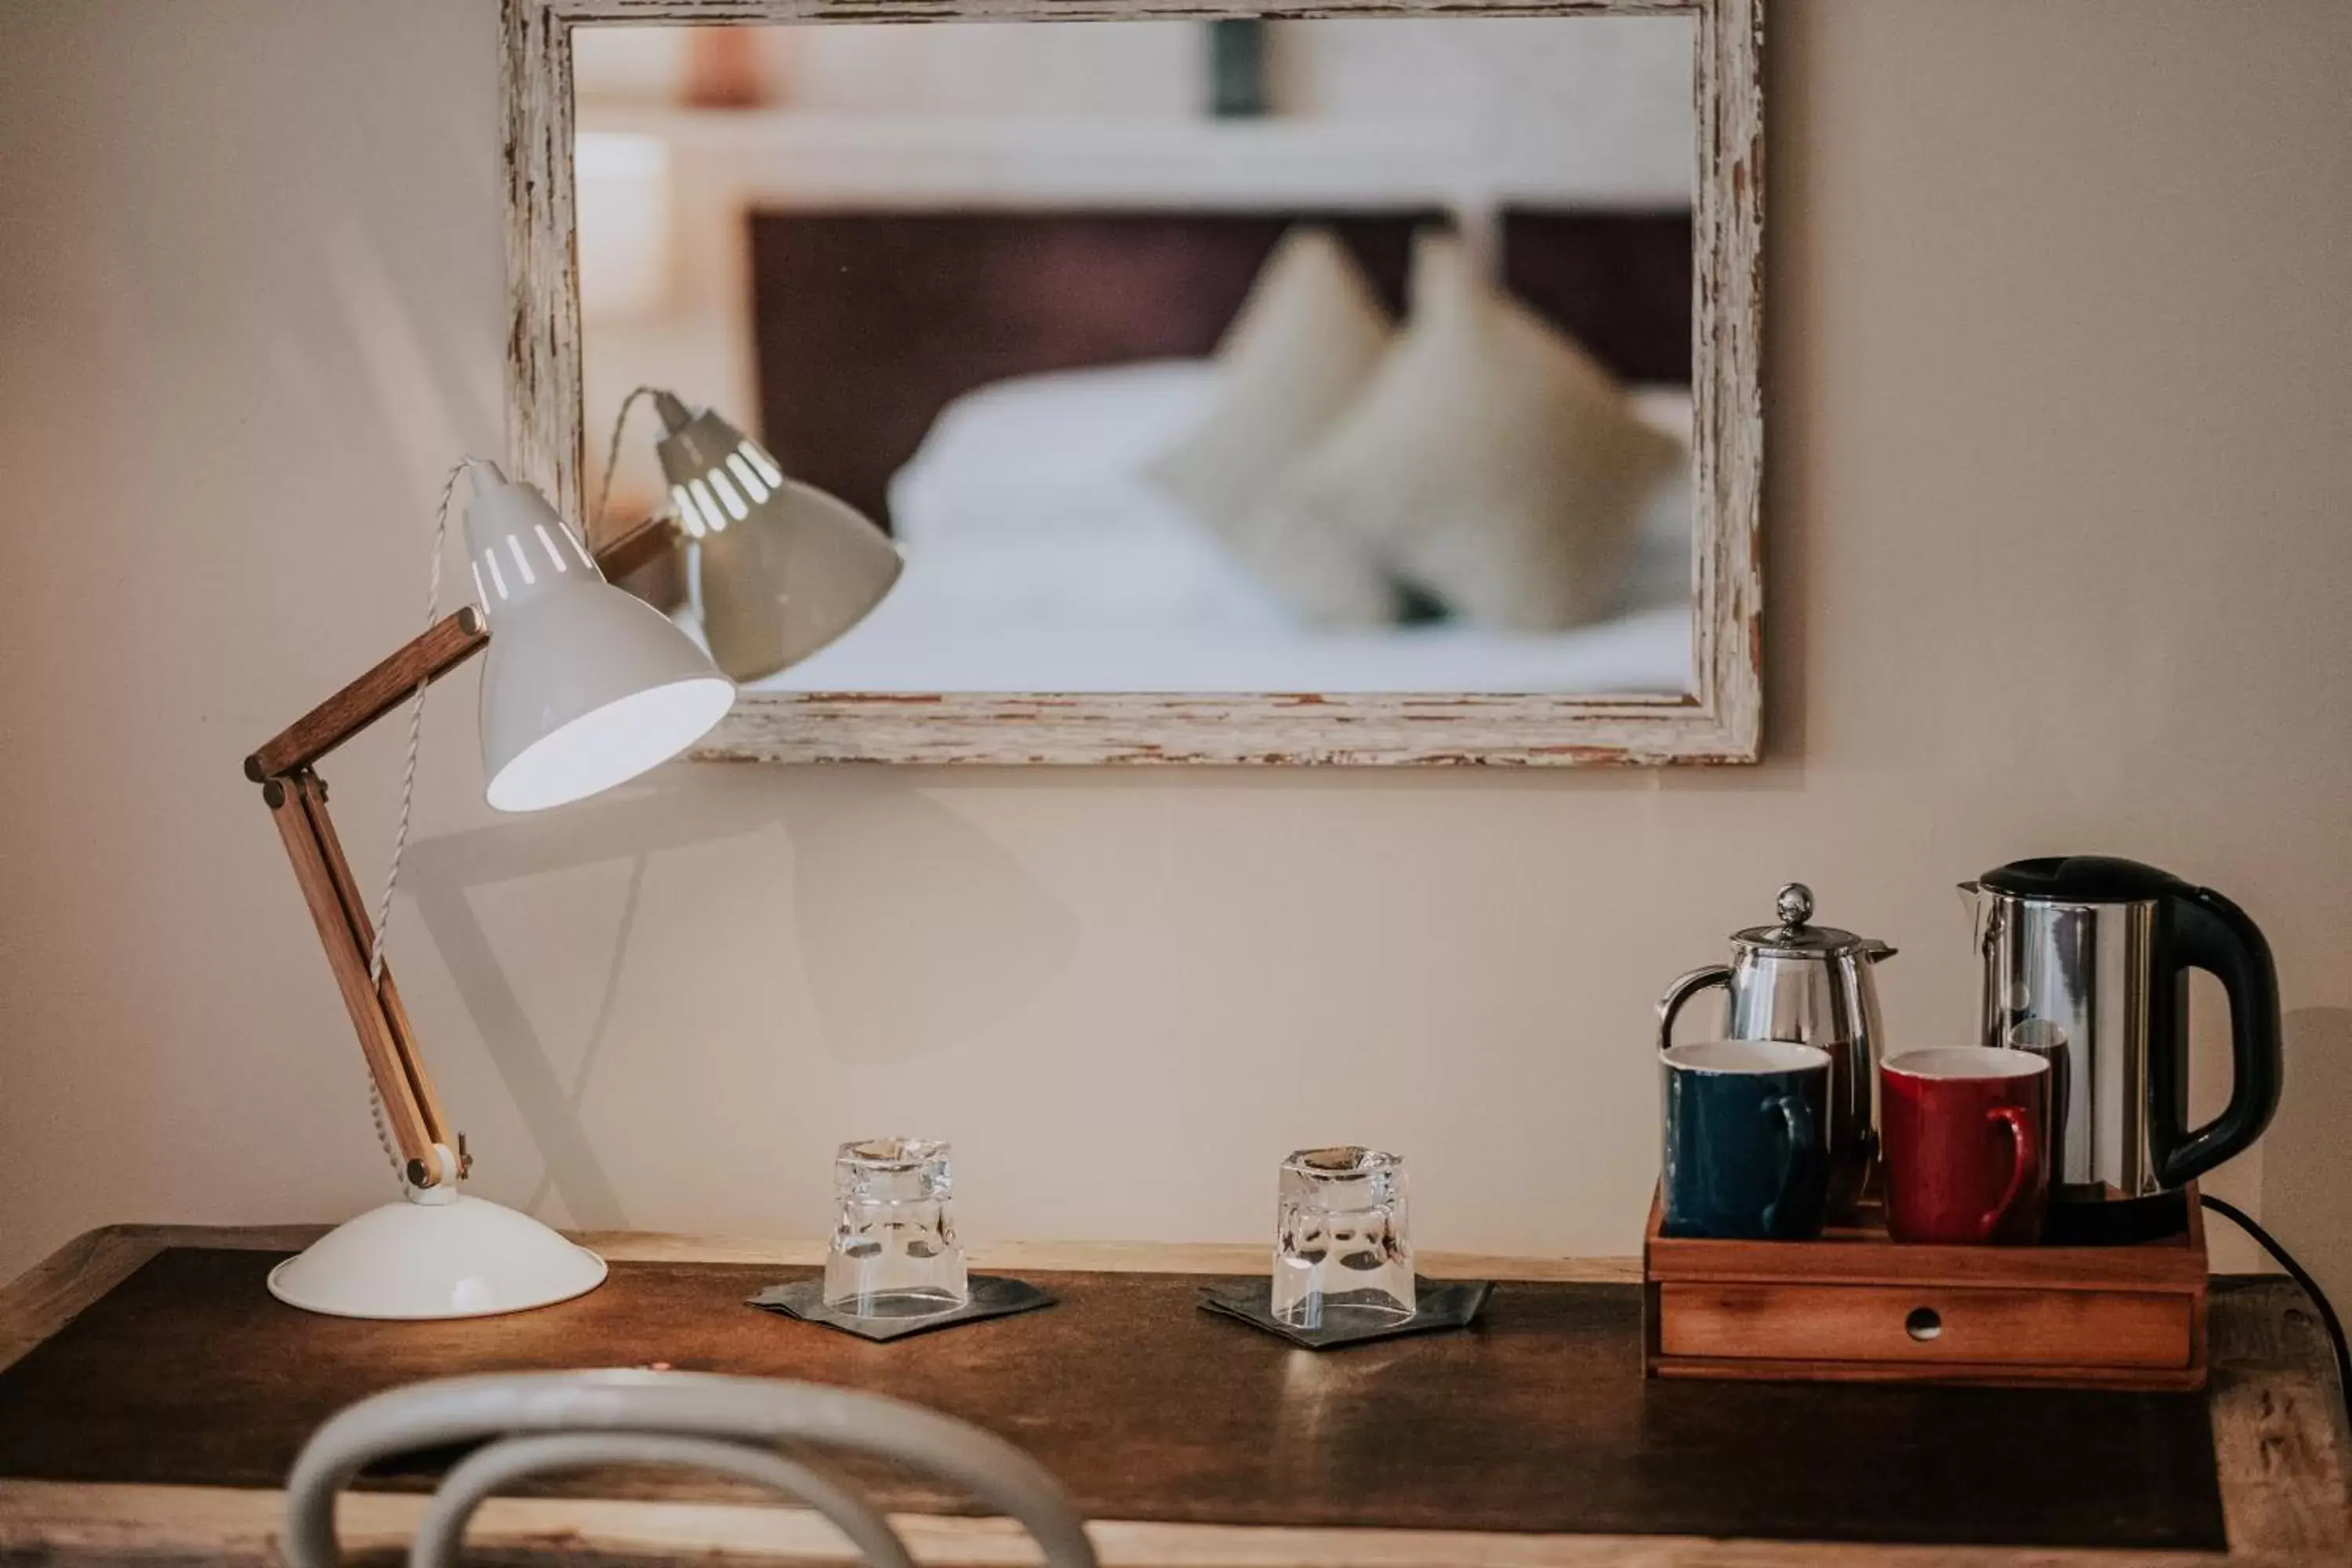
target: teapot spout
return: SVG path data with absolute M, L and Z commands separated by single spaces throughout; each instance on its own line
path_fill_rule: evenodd
M 1986 936 L 1990 900 L 1980 879 L 1969 879 L 1957 884 L 1964 911 L 1970 923 L 1972 945 L 1981 950 Z
M 1898 955 L 1899 949 L 1883 941 L 1874 939 L 1866 942 L 1863 950 L 1864 955 L 1874 964 Z

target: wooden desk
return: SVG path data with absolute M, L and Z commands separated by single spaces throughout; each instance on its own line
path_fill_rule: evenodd
M 2221 1284 L 2214 1294 L 2212 1420 L 2229 1554 L 1812 1544 L 1647 1535 L 1525 1535 L 1451 1531 L 1337 1529 L 1097 1521 L 1093 1531 L 1106 1563 L 1171 1568 L 1296 1568 L 1360 1563 L 1367 1568 L 1782 1568 L 1890 1563 L 1907 1568 L 2111 1568 L 2158 1563 L 2340 1564 L 2352 1559 L 2345 1484 L 2347 1445 L 2322 1340 L 2289 1285 L 2267 1280 Z M 282 1500 L 268 1488 L 163 1486 L 0 1479 L 0 1557 L 57 1562 L 173 1558 L 239 1563 L 272 1563 Z M 837 1537 L 802 1510 L 744 1503 L 602 1497 L 501 1499 L 484 1512 L 473 1536 L 478 1550 L 550 1558 L 679 1563 L 723 1552 L 798 1563 L 840 1561 Z M 115 1227 L 88 1234 L 0 1292 L 0 1368 L 18 1360 L 168 1246 L 290 1250 L 319 1234 L 314 1228 Z M 1257 1247 L 1032 1244 L 982 1249 L 974 1263 L 993 1269 L 1249 1273 L 1263 1267 Z M 821 1258 L 821 1247 L 605 1234 L 581 1237 L 614 1260 L 808 1265 Z M 896 1519 L 919 1556 L 936 1563 L 999 1563 L 1033 1561 L 1019 1536 L 997 1521 L 907 1513 Z M 1429 1273 L 1515 1280 L 1634 1281 L 1630 1261 L 1479 1258 L 1437 1255 L 1423 1259 Z M 425 1503 L 421 1496 L 370 1491 L 344 1500 L 343 1539 L 354 1552 L 387 1557 L 404 1543 Z M 2019 1463 L 2063 1463 L 2063 1456 L 2036 1456 L 2025 1444 Z

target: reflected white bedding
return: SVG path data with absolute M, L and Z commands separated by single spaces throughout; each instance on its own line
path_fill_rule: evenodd
M 1300 621 L 1243 572 L 1211 532 L 1141 477 L 1142 468 L 1198 419 L 1213 394 L 1215 369 L 1206 362 L 1171 362 L 1023 377 L 978 391 L 951 405 L 892 486 L 892 513 L 908 563 L 898 585 L 864 624 L 799 666 L 757 684 L 760 689 L 847 691 L 1678 692 L 1690 688 L 1689 490 L 1678 482 L 1657 496 L 1617 616 L 1566 633 L 1517 634 L 1449 621 L 1370 630 L 1321 628 Z M 1686 430 L 1687 402 L 1678 392 L 1647 400 L 1663 426 Z

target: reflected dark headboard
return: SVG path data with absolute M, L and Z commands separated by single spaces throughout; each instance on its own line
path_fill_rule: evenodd
M 939 412 L 958 395 L 1007 376 L 1141 359 L 1206 356 L 1213 348 L 1281 235 L 1297 222 L 1327 223 L 1339 233 L 1392 310 L 1401 309 L 1412 229 L 1447 220 L 1436 210 L 1325 214 L 1069 211 L 762 212 L 751 216 L 754 315 L 764 438 L 791 471 L 883 519 L 887 479 L 910 457 Z M 1504 277 L 1511 289 L 1630 380 L 1686 384 L 1690 365 L 1691 225 L 1688 214 L 1528 213 L 1507 213 L 1503 227 Z

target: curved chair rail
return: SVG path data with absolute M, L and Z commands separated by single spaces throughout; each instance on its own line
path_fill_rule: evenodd
M 414 1568 L 435 1568 L 449 1561 L 473 1513 L 497 1489 L 527 1475 L 595 1464 L 633 1463 L 696 1467 L 735 1476 L 802 1500 L 831 1520 L 877 1568 L 902 1568 L 906 1548 L 878 1512 L 851 1484 L 819 1467 L 772 1451 L 775 1442 L 793 1441 L 892 1458 L 952 1481 L 1031 1532 L 1050 1568 L 1095 1568 L 1096 1560 L 1080 1521 L 1052 1476 L 1013 1445 L 962 1422 L 896 1399 L 822 1385 L 715 1374 L 616 1370 L 470 1376 L 424 1383 L 376 1395 L 344 1409 L 320 1428 L 304 1447 L 289 1479 L 286 1550 L 292 1568 L 337 1568 L 341 1559 L 333 1528 L 333 1500 L 363 1465 L 391 1454 L 497 1437 L 454 1468 L 436 1495 L 411 1551 Z
M 730 1440 L 636 1432 L 568 1432 L 514 1436 L 486 1446 L 453 1468 L 436 1492 L 411 1546 L 410 1568 L 455 1568 L 467 1528 L 480 1505 L 497 1492 L 529 1476 L 607 1465 L 656 1466 L 703 1470 L 751 1481 L 815 1509 L 840 1530 L 873 1568 L 914 1568 L 901 1538 L 856 1486 L 785 1455 Z

